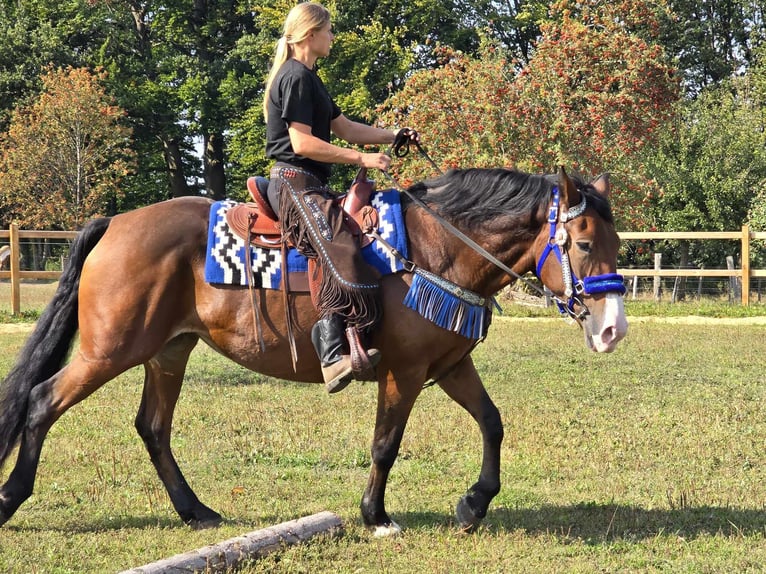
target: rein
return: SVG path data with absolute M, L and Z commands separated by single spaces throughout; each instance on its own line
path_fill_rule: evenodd
M 387 171 L 383 171 L 384 176 L 389 180 L 400 193 L 404 193 L 410 200 L 429 214 L 451 233 L 486 259 L 512 277 L 523 282 L 541 295 L 545 295 L 544 291 L 539 287 L 514 271 L 445 219 L 438 213 L 406 189 L 402 187 L 396 179 Z M 392 147 L 394 155 L 401 158 L 409 153 L 409 139 L 402 146 Z M 443 173 L 418 142 L 413 142 L 422 156 L 431 163 L 441 176 Z
M 566 249 L 567 233 L 563 224 L 583 214 L 587 206 L 586 197 L 583 193 L 581 203 L 565 212 L 560 213 L 560 194 L 557 186 L 554 186 L 548 220 L 550 226 L 549 241 L 537 265 L 536 276 L 542 281 L 540 274 L 543 264 L 552 250 L 561 264 L 565 287 L 566 302 L 553 294 L 553 298 L 557 305 L 560 313 L 578 321 L 589 314 L 588 308 L 582 300 L 581 295 L 589 295 L 610 292 L 616 292 L 623 296 L 626 291 L 621 274 L 613 273 L 585 277 L 580 281 L 572 270 Z M 396 179 L 386 171 L 382 173 L 392 182 L 395 188 L 432 216 L 447 230 L 480 255 L 513 278 L 520 281 L 541 295 L 546 297 L 546 292 L 535 284 L 518 274 L 461 231 L 409 191 L 401 187 Z M 436 170 L 439 174 L 443 173 L 418 142 L 407 139 L 398 145 L 392 145 L 389 154 L 401 158 L 405 157 L 409 152 L 410 143 L 414 143 L 420 153 Z M 562 227 L 557 231 L 558 222 L 562 223 Z M 581 307 L 580 312 L 576 311 L 576 306 Z

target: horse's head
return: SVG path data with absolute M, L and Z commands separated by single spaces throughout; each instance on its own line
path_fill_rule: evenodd
M 622 296 L 625 291 L 621 276 L 616 273 L 619 238 L 614 226 L 607 198 L 610 190 L 609 176 L 604 174 L 589 184 L 574 182 L 561 167 L 558 176 L 558 181 L 552 192 L 547 221 L 535 242 L 537 275 L 556 297 L 560 310 L 575 319 L 583 328 L 587 346 L 596 352 L 611 352 L 628 331 Z

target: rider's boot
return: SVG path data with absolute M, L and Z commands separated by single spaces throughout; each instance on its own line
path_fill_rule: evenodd
M 334 315 L 319 320 L 312 328 L 311 338 L 321 363 L 323 377 L 326 389 L 330 393 L 335 393 L 344 389 L 353 380 L 353 371 L 351 357 L 347 348 L 347 342 L 344 330 L 344 323 L 341 317 Z M 369 349 L 367 353 L 373 365 L 377 365 L 380 360 L 380 352 L 376 349 Z

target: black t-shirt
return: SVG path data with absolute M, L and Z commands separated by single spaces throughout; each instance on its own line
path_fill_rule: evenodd
M 296 60 L 291 58 L 282 65 L 273 81 L 269 92 L 266 153 L 267 157 L 302 167 L 315 174 L 326 184 L 331 172 L 331 164 L 313 160 L 297 154 L 293 150 L 289 137 L 288 126 L 290 122 L 298 122 L 311 126 L 312 135 L 330 143 L 331 132 L 330 125 L 331 121 L 340 115 L 341 111 L 332 99 L 321 80 L 315 72 Z

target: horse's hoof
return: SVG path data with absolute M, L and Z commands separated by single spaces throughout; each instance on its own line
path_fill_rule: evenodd
M 184 522 L 194 530 L 201 530 L 218 527 L 222 521 L 222 516 L 218 513 L 206 507 L 199 510 L 191 517 L 184 520 Z
M 379 525 L 375 527 L 373 534 L 374 538 L 392 537 L 401 534 L 402 529 L 396 522 L 392 521 L 387 525 Z
M 464 495 L 459 501 L 456 508 L 456 519 L 461 530 L 468 532 L 474 532 L 481 522 L 482 521 L 482 517 L 477 516 L 474 510 L 471 506 L 467 495 Z
M 14 515 L 14 511 L 10 511 L 6 510 L 7 506 L 7 497 L 3 495 L 0 495 L 0 528 Z

